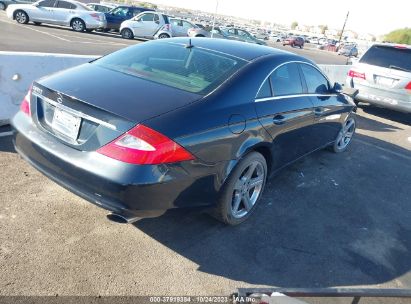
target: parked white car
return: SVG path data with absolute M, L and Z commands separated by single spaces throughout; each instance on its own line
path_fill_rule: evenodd
M 104 28 L 106 24 L 106 21 L 104 13 L 96 12 L 79 2 L 71 0 L 41 0 L 32 4 L 13 4 L 8 6 L 6 11 L 8 18 L 12 19 L 21 24 L 26 24 L 30 21 L 37 25 L 43 23 L 67 26 L 71 26 L 73 30 L 78 32 L 87 31 L 91 31 L 95 29 Z
M 168 16 L 161 13 L 151 11 L 147 11 L 137 15 L 133 18 L 125 21 L 121 23 L 120 29 L 120 33 L 124 39 L 132 39 L 135 37 L 149 39 L 153 39 L 159 30 L 162 30 L 163 32 L 160 38 L 168 38 L 172 37 L 172 33 Z

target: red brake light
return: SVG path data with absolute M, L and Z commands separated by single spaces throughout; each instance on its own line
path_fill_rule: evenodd
M 147 164 L 156 164 L 171 163 L 192 160 L 194 159 L 193 155 L 178 144 L 160 133 L 140 124 L 106 145 L 97 150 L 97 152 L 107 156 L 127 163 L 144 165 Z
M 30 108 L 31 90 L 31 85 L 30 87 L 22 102 L 21 101 L 20 109 L 21 111 L 29 116 L 31 116 Z
M 365 74 L 366 73 L 362 73 L 354 70 L 350 70 L 348 73 L 349 78 L 350 77 L 364 79 L 364 80 L 366 79 Z
M 91 13 L 90 16 L 95 19 L 99 21 L 100 21 L 100 17 L 99 14 L 95 13 Z
M 405 89 L 409 90 L 411 94 L 411 82 L 410 82 L 406 85 Z

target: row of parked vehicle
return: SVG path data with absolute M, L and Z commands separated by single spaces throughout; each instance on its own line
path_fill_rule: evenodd
M 7 16 L 12 19 L 21 24 L 26 24 L 32 22 L 37 25 L 44 23 L 71 27 L 75 32 L 89 32 L 94 30 L 101 31 L 118 31 L 123 38 L 130 39 L 136 38 L 151 39 L 156 39 L 176 37 L 211 37 L 235 40 L 264 45 L 267 44 L 263 41 L 258 39 L 245 30 L 234 28 L 208 28 L 190 21 L 173 17 L 167 15 L 149 8 L 143 7 L 124 5 L 117 6 L 108 4 L 94 3 L 84 4 L 80 2 L 72 0 L 42 0 L 31 3 L 26 3 L 32 0 L 19 0 L 20 4 L 13 0 L 0 0 L 3 9 L 7 7 Z

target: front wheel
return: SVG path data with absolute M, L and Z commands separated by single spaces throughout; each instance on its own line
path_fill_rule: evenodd
M 133 39 L 134 37 L 133 33 L 130 29 L 126 28 L 122 30 L 121 33 L 122 38 L 127 39 Z
M 2 2 L 0 2 L 0 10 L 5 10 L 6 9 L 6 5 Z
M 77 32 L 83 32 L 86 28 L 84 21 L 80 19 L 77 18 L 72 20 L 71 25 L 72 29 Z
M 339 153 L 343 152 L 347 150 L 351 142 L 356 129 L 356 121 L 354 117 L 355 116 L 349 116 L 349 117 L 345 122 L 341 128 L 340 132 L 339 132 L 335 141 L 332 147 L 331 147 L 333 152 L 338 153 Z
M 265 159 L 259 152 L 252 152 L 243 158 L 232 172 L 223 187 L 220 194 L 217 205 L 212 214 L 215 218 L 224 223 L 230 225 L 237 225 L 247 220 L 254 210 L 263 192 L 267 176 L 267 164 Z
M 19 10 L 15 12 L 15 20 L 20 24 L 27 24 L 29 22 L 29 18 L 26 12 L 22 11 L 23 10 Z

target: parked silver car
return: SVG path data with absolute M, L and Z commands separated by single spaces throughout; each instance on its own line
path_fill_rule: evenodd
M 117 5 L 110 4 L 96 3 L 87 3 L 86 6 L 95 11 L 99 12 L 106 13 L 117 7 Z
M 89 31 L 96 29 L 104 28 L 106 24 L 105 14 L 96 12 L 79 2 L 71 0 L 42 0 L 32 4 L 13 4 L 8 6 L 6 11 L 8 18 L 15 20 L 21 24 L 25 24 L 30 21 L 37 25 L 43 23 L 70 26 L 76 32 Z
M 194 28 L 195 28 L 199 27 L 195 24 L 187 20 L 176 18 L 170 18 L 170 22 L 172 34 L 173 37 L 187 37 L 188 35 L 188 30 Z
M 203 28 L 199 27 L 194 27 L 188 30 L 188 36 L 191 37 L 211 37 L 211 34 L 213 34 L 213 38 L 220 38 L 222 39 L 226 38 L 227 40 L 227 36 L 219 27 L 215 27 L 213 31 L 210 26 L 207 26 Z
M 363 101 L 380 106 L 404 112 L 411 113 L 411 47 L 409 46 L 386 44 L 375 44 L 365 52 L 357 64 L 355 64 L 349 72 L 346 82 L 348 86 L 358 89 L 359 93 L 356 97 L 356 101 Z
M 137 15 L 133 18 L 125 21 L 121 23 L 120 29 L 120 33 L 124 39 L 132 39 L 135 37 L 149 39 L 154 39 L 156 34 L 161 30 L 163 31 L 163 35 L 157 38 L 168 38 L 172 37 L 171 29 L 169 20 L 167 15 L 160 13 L 151 11 L 147 11 Z

